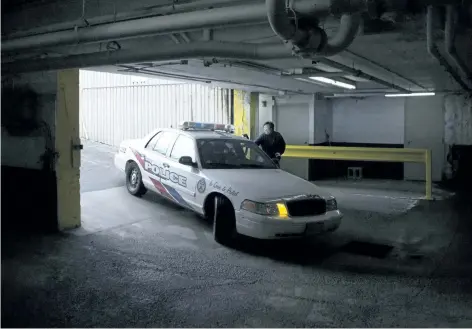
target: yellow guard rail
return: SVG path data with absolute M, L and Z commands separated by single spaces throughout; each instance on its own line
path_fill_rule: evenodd
M 286 150 L 283 156 L 289 157 L 315 159 L 336 160 L 376 161 L 383 162 L 403 162 L 424 163 L 425 167 L 426 195 L 426 200 L 432 200 L 432 182 L 431 159 L 431 150 L 425 149 L 399 148 L 375 148 L 353 147 L 310 146 L 300 145 L 287 145 Z

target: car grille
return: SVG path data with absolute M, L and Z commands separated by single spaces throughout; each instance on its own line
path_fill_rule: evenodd
M 326 213 L 326 200 L 319 198 L 313 198 L 311 199 L 307 199 L 288 201 L 287 204 L 288 211 L 290 216 L 294 217 L 301 216 L 307 216 L 320 215 Z

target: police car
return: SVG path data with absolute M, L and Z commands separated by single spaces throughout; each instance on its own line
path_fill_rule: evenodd
M 114 160 L 115 166 L 125 173 L 127 190 L 134 196 L 142 196 L 147 190 L 151 190 L 180 205 L 213 220 L 213 232 L 215 240 L 222 244 L 229 244 L 237 234 L 263 239 L 272 239 L 306 237 L 335 230 L 339 227 L 342 217 L 335 198 L 312 183 L 278 168 L 268 156 L 252 141 L 232 134 L 233 129 L 231 125 L 193 122 L 185 122 L 177 129 L 157 129 L 141 139 L 122 141 Z

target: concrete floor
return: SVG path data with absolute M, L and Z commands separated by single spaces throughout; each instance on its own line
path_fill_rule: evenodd
M 214 242 L 211 235 L 211 225 L 195 215 L 149 193 L 141 199 L 133 197 L 125 191 L 123 178 L 111 167 L 112 149 L 86 142 L 82 165 L 82 203 L 83 227 L 57 236 L 2 237 L 2 327 L 23 327 L 391 327 L 472 327 L 472 245 L 472 204 L 460 196 L 433 202 L 426 202 L 406 193 L 399 193 L 393 188 L 375 188 L 323 182 L 337 197 L 345 218 L 339 231 L 306 244 L 284 242 L 272 243 L 242 239 L 237 249 L 224 248 Z M 355 254 L 348 242 L 363 241 L 390 245 L 394 248 L 384 257 L 372 257 Z

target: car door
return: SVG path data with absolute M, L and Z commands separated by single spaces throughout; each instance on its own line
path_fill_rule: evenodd
M 154 185 L 151 180 L 151 177 L 155 179 L 159 179 L 158 177 L 156 178 L 153 172 L 150 171 L 149 164 L 149 159 L 154 146 L 159 138 L 162 136 L 162 131 L 158 131 L 146 139 L 148 140 L 144 141 L 143 148 L 139 148 L 131 147 L 131 151 L 134 153 L 135 159 L 141 168 L 143 185 L 148 188 L 152 190 L 156 190 L 155 189 Z
M 144 149 L 144 165 L 143 165 L 145 173 L 143 175 L 147 175 L 147 181 L 143 178 L 143 182 L 146 182 L 145 185 L 160 194 L 174 201 L 176 201 L 166 189 L 161 182 L 167 175 L 168 167 L 166 155 L 173 144 L 178 134 L 172 131 L 161 131 L 155 136 L 155 143 L 153 137 Z
M 169 169 L 169 175 L 167 180 L 162 180 L 168 189 L 179 201 L 182 205 L 193 210 L 199 211 L 198 203 L 196 196 L 197 190 L 196 186 L 200 178 L 200 171 L 197 166 L 196 153 L 196 144 L 195 139 L 181 133 L 177 138 L 172 148 L 169 153 L 168 159 Z M 192 161 L 196 166 L 192 166 L 179 163 L 180 158 L 184 156 L 192 157 Z

